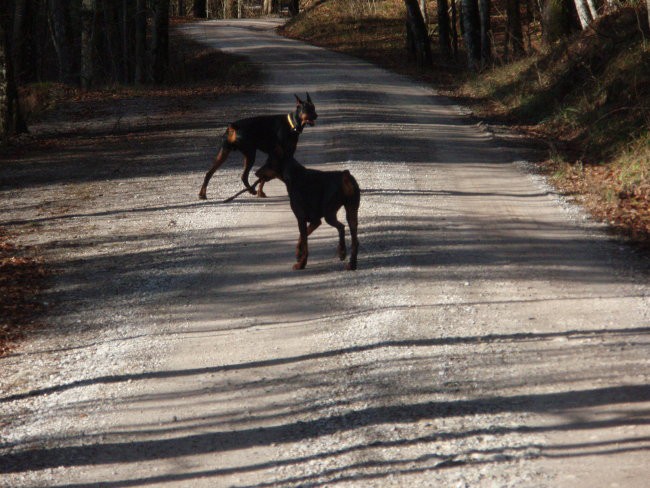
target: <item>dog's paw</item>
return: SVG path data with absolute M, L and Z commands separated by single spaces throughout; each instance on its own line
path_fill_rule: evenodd
M 353 271 L 357 269 L 357 267 L 356 263 L 348 263 L 345 267 L 346 270 L 349 271 Z
M 200 200 L 207 200 L 207 197 L 205 193 L 199 193 L 199 195 L 198 195 Z
M 305 268 L 305 264 L 303 263 L 297 263 L 293 265 L 293 270 L 303 270 Z
M 341 261 L 344 261 L 345 260 L 347 256 L 347 252 L 345 247 L 338 247 L 337 250 L 337 255 Z
M 267 198 L 267 195 L 262 191 L 258 191 L 257 194 L 258 197 L 261 198 Z

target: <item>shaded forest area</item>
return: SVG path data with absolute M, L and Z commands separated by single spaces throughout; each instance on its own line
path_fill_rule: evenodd
M 448 96 L 455 97 L 495 129 L 515 130 L 548 147 L 549 157 L 540 167 L 562 191 L 589 209 L 591 213 L 647 252 L 650 245 L 650 34 L 646 1 L 572 0 L 358 0 L 312 0 L 306 3 L 303 12 L 283 29 L 285 35 L 369 60 L 386 68 L 424 80 Z

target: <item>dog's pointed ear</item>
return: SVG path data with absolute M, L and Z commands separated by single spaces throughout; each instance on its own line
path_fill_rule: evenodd
M 308 103 L 313 104 L 313 103 L 310 96 L 308 92 L 306 92 L 307 100 Z
M 298 105 L 302 105 L 304 102 L 297 96 L 299 95 L 294 94 L 295 97 Z

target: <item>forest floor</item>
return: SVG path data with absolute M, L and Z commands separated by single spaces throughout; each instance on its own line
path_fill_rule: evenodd
M 80 100 L 60 107 L 32 125 L 32 139 L 3 155 L 0 225 L 12 230 L 12 238 L 46 267 L 48 287 L 39 294 L 41 327 L 0 358 L 0 484 L 3 488 L 176 486 L 219 487 L 411 486 L 577 488 L 608 487 L 645 488 L 650 472 L 647 461 L 650 435 L 650 266 L 647 259 L 613 237 L 529 170 L 540 154 L 519 137 L 499 138 L 462 108 L 429 87 L 366 62 L 276 35 L 277 19 L 191 23 L 178 29 L 209 48 L 219 48 L 251 60 L 235 72 L 261 71 L 259 84 L 218 96 L 189 88 L 185 97 L 166 92 Z M 296 157 L 312 169 L 350 169 L 362 188 L 359 269 L 348 273 L 336 255 L 336 232 L 325 224 L 310 236 L 308 268 L 293 272 L 297 229 L 283 185 L 275 180 L 266 185 L 267 200 L 244 195 L 229 204 L 221 201 L 240 189 L 240 159 L 234 154 L 211 181 L 206 202 L 197 193 L 227 123 L 248 115 L 291 112 L 295 93 L 310 93 L 319 112 L 318 124 L 303 131 Z
M 546 150 L 547 157 L 537 163 L 538 170 L 549 177 L 558 189 L 584 206 L 595 218 L 608 224 L 611 229 L 648 254 L 650 250 L 650 49 L 646 12 L 641 5 L 638 10 L 625 8 L 601 18 L 587 30 L 551 48 L 541 46 L 541 32 L 538 22 L 526 27 L 525 33 L 528 55 L 506 63 L 503 45 L 505 16 L 494 15 L 493 32 L 495 65 L 477 74 L 468 73 L 464 66 L 465 54 L 460 46 L 458 62 L 442 59 L 434 43 L 434 65 L 431 70 L 419 70 L 405 52 L 403 2 L 399 0 L 381 0 L 361 9 L 361 4 L 338 0 L 325 2 L 315 2 L 280 31 L 285 35 L 357 57 L 431 85 L 439 92 L 470 108 L 477 119 L 505 137 L 517 132 L 528 138 L 530 143 Z M 435 4 L 429 3 L 432 33 L 436 30 Z

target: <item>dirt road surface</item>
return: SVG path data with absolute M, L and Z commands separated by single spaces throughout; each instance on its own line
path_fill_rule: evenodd
M 648 263 L 562 200 L 527 168 L 519 149 L 500 141 L 432 90 L 357 60 L 276 36 L 274 20 L 183 25 L 182 31 L 212 46 L 248 56 L 266 72 L 265 90 L 206 102 L 175 105 L 149 98 L 106 104 L 68 124 L 44 122 L 32 129 L 61 142 L 22 154 L 2 166 L 0 224 L 14 228 L 22 242 L 38 247 L 55 269 L 52 287 L 44 298 L 50 310 L 46 330 L 0 361 L 0 485 L 4 487 L 264 486 L 599 487 L 647 487 L 650 476 L 650 294 Z M 245 195 L 229 204 L 218 203 L 239 189 L 240 156 L 233 156 L 211 181 L 207 202 L 198 201 L 197 192 L 226 122 L 246 115 L 290 112 L 294 93 L 310 92 L 319 112 L 318 126 L 304 130 L 296 158 L 319 170 L 349 168 L 362 186 L 359 271 L 347 272 L 335 256 L 337 232 L 325 225 L 313 233 L 307 270 L 292 272 L 297 229 L 281 182 L 268 183 L 268 200 Z

